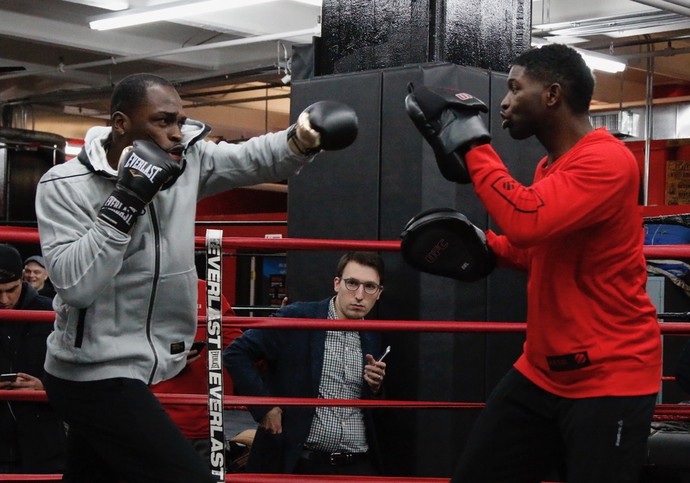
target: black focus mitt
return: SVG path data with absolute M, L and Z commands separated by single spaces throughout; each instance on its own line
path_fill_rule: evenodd
M 408 87 L 409 93 L 404 101 L 408 115 L 433 149 L 439 170 L 447 180 L 463 184 L 472 182 L 463 157 L 472 145 L 489 143 L 492 139 L 479 113 L 488 112 L 488 108 L 482 101 L 467 93 L 455 89 L 423 86 L 416 89 L 411 83 Z
M 444 208 L 427 210 L 415 216 L 409 221 L 401 234 L 401 251 L 403 259 L 414 268 L 420 271 L 468 282 L 476 281 L 489 275 L 495 267 L 495 255 L 488 246 L 484 232 L 471 223 L 465 216 L 453 209 Z

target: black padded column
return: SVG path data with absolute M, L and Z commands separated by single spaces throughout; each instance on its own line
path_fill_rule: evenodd
M 355 109 L 359 119 L 359 132 L 356 142 L 345 150 L 320 153 L 315 162 L 303 168 L 300 174 L 289 179 L 288 212 L 288 236 L 307 238 L 376 240 L 379 236 L 380 158 L 380 121 L 381 73 L 374 71 L 341 76 L 332 76 L 294 82 L 291 97 L 291 118 L 295 119 L 304 108 L 318 100 L 335 100 L 347 103 Z M 289 297 L 292 301 L 324 298 L 333 293 L 333 278 L 336 265 L 341 252 L 295 252 L 288 255 L 288 276 Z
M 491 130 L 496 148 L 520 180 L 527 181 L 539 156 L 530 141 L 516 146 L 500 129 L 499 108 L 505 89 L 505 75 L 490 72 L 507 71 L 511 59 L 529 47 L 531 2 L 524 0 L 324 0 L 322 35 L 315 47 L 316 78 L 293 82 L 291 113 L 293 121 L 305 106 L 319 99 L 336 99 L 354 106 L 360 119 L 360 135 L 352 146 L 341 152 L 327 153 L 289 182 L 288 235 L 294 237 L 377 240 L 396 240 L 407 221 L 422 210 L 449 206 L 462 212 L 481 228 L 495 228 L 469 185 L 458 185 L 442 179 L 431 151 L 403 110 L 408 83 L 453 87 L 472 93 L 489 104 L 490 112 L 485 118 Z M 484 402 L 491 389 L 520 352 L 523 334 L 491 335 L 480 334 L 391 332 L 383 335 L 393 350 L 388 358 L 387 397 L 391 399 Z M 488 279 L 469 284 L 416 272 L 405 265 L 398 252 L 383 253 L 387 267 L 385 289 L 373 318 L 412 320 L 518 321 L 525 319 L 524 276 L 497 270 Z M 447 477 L 451 474 L 477 411 L 403 410 L 379 410 L 379 427 L 387 475 Z M 288 252 L 288 289 L 291 300 L 309 300 L 331 295 L 334 266 L 340 252 Z
M 322 74 L 341 73 L 398 66 L 433 61 L 445 61 L 507 72 L 510 60 L 530 46 L 531 0 L 324 0 L 321 45 L 319 57 Z
M 320 99 L 337 99 L 354 106 L 360 120 L 360 135 L 352 146 L 342 151 L 321 154 L 315 162 L 289 181 L 288 233 L 290 237 L 377 240 L 397 240 L 407 221 L 418 212 L 432 208 L 446 207 L 458 209 L 480 227 L 495 229 L 470 185 L 451 184 L 440 175 L 432 152 L 407 116 L 403 106 L 409 83 L 451 87 L 470 92 L 486 101 L 491 111 L 484 117 L 494 137 L 493 145 L 519 179 L 528 184 L 540 155 L 537 142 L 514 143 L 500 128 L 499 103 L 505 92 L 505 75 L 446 63 L 437 63 L 359 73 L 326 76 L 293 84 L 293 118 L 310 103 Z M 491 389 L 520 352 L 523 334 L 482 334 L 389 332 L 384 337 L 393 349 L 388 361 L 387 398 L 394 399 L 484 402 Z M 385 289 L 373 318 L 409 320 L 521 321 L 525 317 L 524 276 L 508 270 L 498 270 L 485 280 L 467 283 L 420 273 L 406 266 L 397 252 L 387 252 L 383 254 L 387 265 Z M 447 476 L 451 472 L 478 411 L 402 410 L 380 410 L 381 437 L 390 475 Z M 291 251 L 288 255 L 288 288 L 291 301 L 315 299 L 332 294 L 333 269 L 340 253 Z

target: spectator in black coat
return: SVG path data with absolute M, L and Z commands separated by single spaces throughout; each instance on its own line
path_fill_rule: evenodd
M 64 467 L 65 435 L 64 425 L 47 402 L 8 401 L 0 401 L 0 473 L 60 473 Z M 44 373 L 43 366 L 46 350 L 46 338 L 52 330 L 52 324 L 45 322 L 26 322 L 0 321 L 0 374 L 16 374 L 15 380 L 0 380 L 0 390 L 44 390 L 42 379 Z M 29 283 L 22 281 L 23 264 L 19 252 L 11 245 L 1 244 L 0 249 L 0 309 L 11 310 L 52 310 L 52 299 L 39 295 Z

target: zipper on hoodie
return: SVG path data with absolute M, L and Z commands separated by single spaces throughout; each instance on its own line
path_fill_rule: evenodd
M 83 308 L 79 310 L 78 315 L 77 325 L 74 346 L 77 348 L 81 348 L 82 346 L 84 334 L 86 314 L 87 310 Z
M 154 308 L 158 282 L 160 274 L 160 230 L 155 209 L 153 203 L 149 203 L 147 209 L 150 215 L 154 237 L 154 273 L 150 301 L 147 314 L 146 325 L 146 337 L 153 354 L 154 358 L 153 366 L 150 373 L 148 384 L 151 385 L 158 367 L 158 356 L 152 339 L 151 330 L 152 317 Z

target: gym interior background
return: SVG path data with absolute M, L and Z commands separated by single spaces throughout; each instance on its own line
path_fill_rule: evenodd
M 505 90 L 505 75 L 511 55 L 542 41 L 561 41 L 626 65 L 623 71 L 612 73 L 598 71 L 592 121 L 617 133 L 636 155 L 645 179 L 641 199 L 649 216 L 687 212 L 690 199 L 687 171 L 690 141 L 690 8 L 661 0 L 547 0 L 481 1 L 427 1 L 277 0 L 173 20 L 104 31 L 92 30 L 88 22 L 125 8 L 148 9 L 170 3 L 165 0 L 0 0 L 0 109 L 0 223 L 35 227 L 32 205 L 37 179 L 52 165 L 73 157 L 88 126 L 107 125 L 109 96 L 113 83 L 130 73 L 146 71 L 165 76 L 177 84 L 189 116 L 211 124 L 213 139 L 239 142 L 256 135 L 285 128 L 309 103 L 325 98 L 344 101 L 356 108 L 361 123 L 358 141 L 345 151 L 328 153 L 292 181 L 236 190 L 201 202 L 198 208 L 198 235 L 210 227 L 222 228 L 227 236 L 280 236 L 339 239 L 396 240 L 408 219 L 422 210 L 440 206 L 460 209 L 481 227 L 493 226 L 468 187 L 450 185 L 441 178 L 425 146 L 402 110 L 408 82 L 459 87 L 486 101 L 494 115 Z M 390 333 L 388 398 L 481 402 L 520 351 L 521 335 Z M 524 278 L 499 270 L 482 282 L 465 284 L 414 272 L 403 264 L 396 253 L 387 253 L 387 286 L 374 317 L 390 319 L 524 321 Z M 287 293 L 292 300 L 325 298 L 338 252 L 275 252 L 239 250 L 224 259 L 225 294 L 240 315 L 267 315 Z M 447 476 L 476 412 L 384 410 L 380 419 L 391 472 L 402 475 Z M 542 148 L 530 140 L 516 145 L 501 129 L 496 115 L 487 116 L 496 148 L 520 181 L 528 182 Z M 666 311 L 688 311 L 688 298 L 678 295 L 678 288 L 663 281 L 655 286 L 655 298 Z M 663 402 L 677 402 L 689 396 L 664 383 Z M 667 345 L 669 367 L 686 338 L 674 337 Z M 19 246 L 24 253 L 36 247 Z

